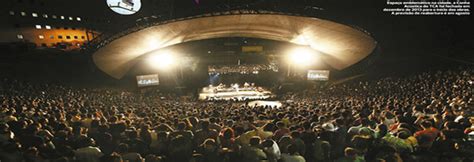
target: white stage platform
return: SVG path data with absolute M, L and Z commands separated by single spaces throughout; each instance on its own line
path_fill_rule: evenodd
M 261 87 L 246 87 L 240 88 L 237 86 L 228 87 L 220 86 L 212 87 L 214 86 L 210 86 L 208 87 L 204 87 L 199 95 L 199 99 L 202 100 L 214 101 L 223 100 L 237 100 L 239 101 L 250 100 L 266 99 L 270 98 L 275 96 L 269 91 Z

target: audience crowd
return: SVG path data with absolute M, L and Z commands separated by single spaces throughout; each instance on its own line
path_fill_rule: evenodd
M 311 90 L 282 96 L 282 107 L 259 106 L 255 107 L 244 103 L 228 102 L 206 102 L 172 96 L 150 95 L 111 89 L 82 89 L 55 85 L 43 84 L 39 85 L 4 79 L 0 81 L 0 162 L 7 162 L 265 162 L 396 162 L 458 162 L 474 160 L 474 102 L 473 93 L 474 71 L 471 67 L 457 70 L 429 72 L 403 77 L 392 77 L 363 81 L 351 81 L 317 90 Z

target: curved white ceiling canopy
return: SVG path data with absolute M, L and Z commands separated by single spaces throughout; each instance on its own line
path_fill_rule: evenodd
M 158 49 L 185 42 L 199 40 L 227 37 L 248 37 L 290 42 L 302 45 L 307 45 L 316 50 L 324 54 L 322 61 L 336 69 L 340 70 L 350 66 L 358 62 L 372 53 L 376 46 L 376 42 L 370 35 L 351 27 L 331 21 L 317 18 L 272 14 L 241 14 L 239 15 L 230 15 L 203 17 L 177 21 L 145 28 L 121 37 L 112 41 L 99 49 L 94 53 L 93 58 L 96 65 L 103 71 L 113 77 L 118 79 L 123 77 L 136 62 L 136 58 Z

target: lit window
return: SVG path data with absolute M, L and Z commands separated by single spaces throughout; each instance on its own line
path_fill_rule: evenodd
M 54 35 L 50 35 L 50 39 L 54 39 Z
M 68 19 L 72 21 L 73 19 L 73 17 L 68 17 L 70 18 Z
M 79 17 L 76 18 L 77 21 L 81 21 L 81 18 Z
M 14 11 L 9 11 L 10 16 L 11 15 L 15 15 Z
M 33 18 L 34 17 L 38 17 L 38 14 L 36 13 L 32 13 Z
M 56 15 L 52 15 L 52 18 L 55 19 L 58 17 Z
M 17 36 L 18 39 L 23 39 L 24 38 L 23 35 L 19 34 Z
M 65 19 L 65 17 L 64 16 L 60 16 L 61 19 Z
M 39 35 L 38 38 L 40 39 L 44 39 L 44 36 L 43 35 Z
M 24 12 L 20 12 L 21 16 L 26 16 L 26 13 Z
M 43 18 L 48 18 L 48 15 L 47 14 L 43 14 Z
M 49 25 L 45 25 L 45 29 L 51 29 L 51 26 Z
M 41 25 L 35 25 L 36 29 L 41 29 L 42 28 Z

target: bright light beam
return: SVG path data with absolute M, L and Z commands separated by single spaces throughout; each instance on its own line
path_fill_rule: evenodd
M 165 70 L 170 68 L 174 66 L 176 61 L 175 56 L 169 52 L 167 50 L 166 52 L 162 52 L 155 54 L 151 55 L 148 59 L 149 64 L 153 67 L 158 69 L 162 69 Z
M 293 50 L 289 54 L 289 61 L 293 64 L 299 66 L 307 66 L 312 64 L 313 63 L 314 63 L 316 56 L 314 51 L 310 49 L 306 48 L 297 48 Z

